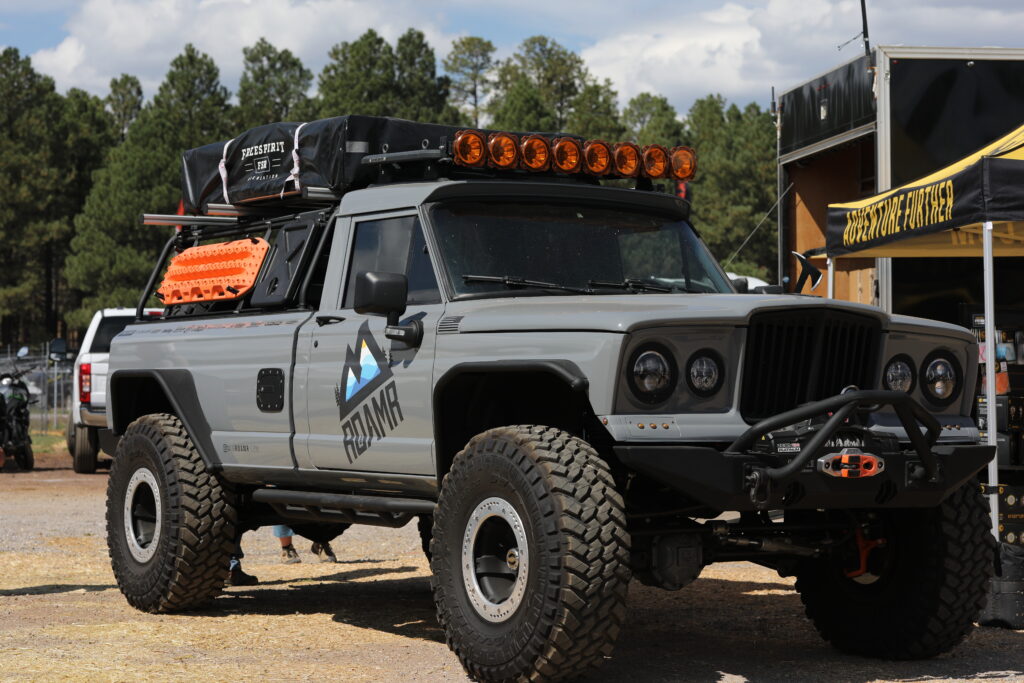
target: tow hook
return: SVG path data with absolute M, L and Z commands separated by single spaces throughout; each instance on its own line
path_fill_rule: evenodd
M 855 528 L 855 538 L 857 545 L 859 566 L 855 569 L 845 571 L 846 578 L 855 578 L 863 575 L 868 572 L 868 559 L 871 551 L 878 547 L 882 547 L 886 545 L 886 539 L 882 538 L 878 539 L 867 539 L 861 527 Z
M 752 504 L 759 510 L 767 510 L 771 494 L 771 481 L 764 469 L 760 468 L 751 468 L 745 478 L 745 482 Z

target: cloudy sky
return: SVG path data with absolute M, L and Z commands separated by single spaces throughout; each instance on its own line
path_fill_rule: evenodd
M 0 0 L 0 46 L 12 46 L 31 57 L 37 69 L 54 77 L 60 90 L 75 86 L 103 95 L 111 78 L 125 72 L 139 76 L 148 98 L 155 92 L 171 59 L 190 41 L 215 58 L 227 87 L 236 89 L 242 61 L 241 49 L 263 36 L 277 46 L 294 51 L 315 74 L 324 66 L 328 49 L 338 41 L 353 40 L 371 26 L 392 42 L 410 26 L 423 30 L 440 58 L 458 35 L 479 35 L 494 42 L 502 58 L 512 53 L 519 42 L 530 35 L 545 34 L 581 54 L 593 75 L 610 78 L 623 101 L 644 90 L 665 94 L 682 113 L 694 99 L 715 91 L 740 104 L 752 101 L 767 105 L 771 86 L 784 90 L 857 55 L 863 48 L 857 40 L 837 49 L 861 31 L 859 0 L 474 0 Z M 1019 0 L 867 0 L 872 44 L 1023 47 L 1024 3 Z

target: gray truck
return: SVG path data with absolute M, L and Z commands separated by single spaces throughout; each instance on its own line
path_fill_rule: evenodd
M 146 223 L 183 226 L 168 242 L 139 303 L 139 319 L 112 341 L 108 425 L 120 439 L 108 487 L 108 544 L 117 583 L 131 605 L 153 613 L 196 609 L 221 592 L 239 534 L 262 525 L 284 522 L 333 535 L 356 523 L 398 528 L 418 517 L 430 561 L 432 593 L 448 645 L 477 680 L 557 680 L 587 673 L 609 656 L 624 620 L 629 581 L 678 591 L 714 562 L 751 561 L 794 577 L 808 616 L 825 639 L 842 651 L 883 658 L 926 658 L 950 650 L 967 634 L 983 604 L 995 557 L 987 506 L 973 478 L 992 456 L 969 417 L 978 359 L 974 338 L 962 328 L 810 296 L 738 293 L 701 241 L 684 200 L 655 190 L 653 181 L 693 174 L 688 151 L 648 150 L 554 135 L 515 135 L 352 116 L 312 123 L 271 125 L 185 155 L 183 188 L 192 216 L 147 216 Z M 203 285 L 191 255 L 221 253 L 247 243 L 259 247 L 248 281 L 214 268 Z M 174 255 L 195 280 L 155 289 L 168 257 Z M 243 186 L 279 169 L 280 194 Z M 573 141 L 580 165 L 556 165 L 563 141 Z M 325 138 L 340 157 L 333 176 L 322 169 Z M 166 308 L 158 319 L 142 313 L 155 290 Z M 636 178 L 636 190 L 600 185 L 605 178 Z M 550 156 L 545 169 L 529 164 L 540 152 L 539 138 Z M 207 172 L 202 159 L 220 159 L 221 176 Z M 503 136 L 512 139 L 515 163 L 509 168 Z M 309 184 L 315 162 L 323 183 Z

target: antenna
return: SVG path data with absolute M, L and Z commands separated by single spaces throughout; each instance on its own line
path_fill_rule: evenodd
M 866 5 L 866 0 L 861 0 L 860 4 L 862 12 L 862 32 L 865 50 L 865 55 L 869 57 L 871 56 L 869 35 Z

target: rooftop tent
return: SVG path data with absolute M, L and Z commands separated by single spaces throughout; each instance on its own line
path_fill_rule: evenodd
M 986 342 L 986 359 L 996 359 L 993 282 L 994 256 L 1024 256 L 1024 125 L 998 140 L 952 164 L 920 179 L 855 202 L 829 205 L 826 242 L 831 282 L 832 259 L 845 256 L 868 257 L 926 257 L 983 256 Z M 986 362 L 986 398 L 988 407 L 995 406 L 995 362 Z M 997 482 L 997 464 L 994 458 L 989 465 L 989 483 Z M 997 430 L 989 428 L 987 432 L 989 445 L 996 446 Z M 993 528 L 997 527 L 997 506 L 993 502 Z

